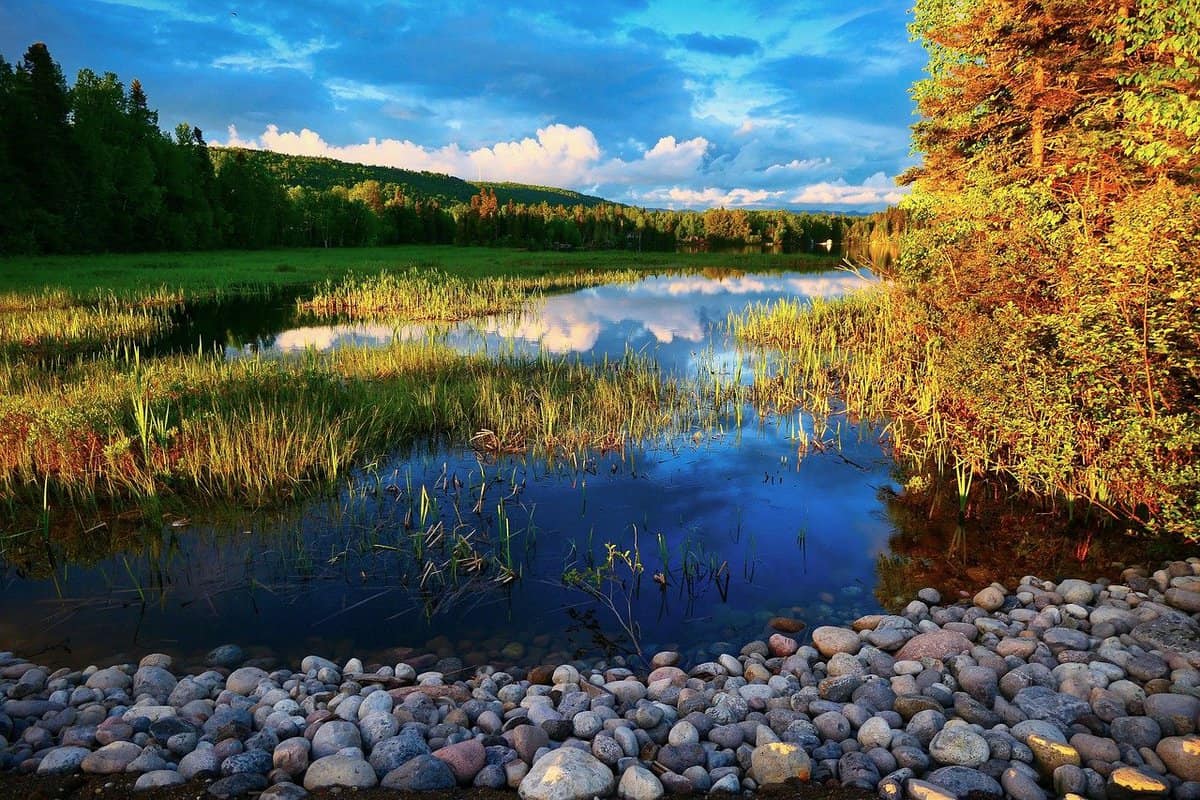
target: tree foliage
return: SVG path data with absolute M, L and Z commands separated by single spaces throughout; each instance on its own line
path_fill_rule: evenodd
M 1200 529 L 1200 278 L 1195 268 L 1200 242 L 1200 2 L 1161 3 L 1154 0 L 918 0 L 912 30 L 929 52 L 928 76 L 913 89 L 922 117 L 913 138 L 925 161 L 904 177 L 914 185 L 898 274 L 911 304 L 916 351 L 929 353 L 929 373 L 938 377 L 938 401 L 930 414 L 956 455 L 976 467 L 1012 477 L 1023 486 L 1070 499 L 1082 499 L 1152 525 L 1195 536 Z

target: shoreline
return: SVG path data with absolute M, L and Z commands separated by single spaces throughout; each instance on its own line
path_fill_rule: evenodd
M 1017 587 L 985 586 L 969 601 L 945 602 L 935 590 L 923 589 L 901 614 L 873 614 L 844 627 L 821 626 L 797 639 L 781 632 L 700 664 L 681 663 L 679 652 L 656 653 L 645 671 L 581 661 L 505 671 L 466 666 L 464 681 L 423 664 L 365 665 L 356 658 L 340 665 L 315 655 L 288 669 L 266 670 L 233 644 L 213 649 L 203 673 L 176 676 L 169 656 L 151 653 L 135 664 L 57 672 L 0 652 L 0 785 L 20 786 L 24 796 L 44 777 L 61 797 L 74 774 L 89 791 L 104 776 L 126 776 L 109 790 L 129 793 L 128 783 L 182 796 L 259 796 L 279 800 L 337 787 L 451 793 L 518 790 L 523 800 L 619 795 L 637 800 L 694 792 L 767 792 L 777 784 L 807 795 L 835 789 L 890 798 L 1007 797 L 1029 800 L 1049 795 L 1200 797 L 1200 557 L 1154 571 L 1127 568 L 1118 582 L 1069 579 L 1056 584 L 1027 575 Z

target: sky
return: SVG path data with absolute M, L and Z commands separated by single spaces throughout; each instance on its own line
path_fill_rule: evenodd
M 909 127 L 915 120 L 908 87 L 921 76 L 924 54 L 907 36 L 907 0 L 736 0 L 531 0 L 517 3 L 296 0 L 277 2 L 190 0 L 5 0 L 0 6 L 0 56 L 17 62 L 31 42 L 44 41 L 69 80 L 83 67 L 141 81 L 165 130 L 185 121 L 201 128 L 210 144 L 235 145 L 452 174 L 470 180 L 511 181 L 564 187 L 635 205 L 658 208 L 715 207 L 875 210 L 901 199 L 893 178 L 916 161 L 910 153 Z

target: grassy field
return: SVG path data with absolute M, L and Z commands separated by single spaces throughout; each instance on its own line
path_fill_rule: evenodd
M 399 272 L 414 267 L 436 269 L 464 278 L 507 276 L 536 277 L 577 270 L 610 270 L 735 269 L 749 271 L 813 269 L 833 259 L 809 255 L 636 253 L 621 251 L 572 252 L 533 252 L 511 249 L 422 245 L 409 245 L 379 248 L 299 249 L 31 257 L 0 259 L 0 293 L 41 291 L 52 286 L 89 300 L 102 294 L 137 295 L 162 287 L 194 297 L 258 287 L 308 286 L 329 280 L 338 281 L 351 274 L 374 274 L 384 270 Z

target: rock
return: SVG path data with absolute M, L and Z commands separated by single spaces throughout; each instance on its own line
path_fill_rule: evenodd
M 1046 793 L 1033 778 L 1018 769 L 1010 767 L 1003 772 L 1000 781 L 1002 787 L 1007 794 L 1015 800 L 1046 800 Z
M 946 630 L 940 630 L 919 634 L 908 641 L 895 655 L 896 661 L 911 660 L 917 661 L 926 657 L 943 660 L 951 656 L 970 651 L 972 646 L 969 640 L 958 632 Z
M 142 791 L 184 784 L 186 780 L 177 771 L 166 769 L 161 769 L 141 774 L 134 785 L 134 791 Z
M 216 647 L 207 654 L 205 662 L 208 666 L 230 669 L 236 668 L 246 660 L 245 654 L 241 647 L 233 644 L 227 644 Z
M 793 743 L 775 742 L 755 747 L 751 754 L 751 774 L 760 786 L 781 784 L 793 778 L 804 782 L 810 781 L 812 768 L 810 760 L 803 747 Z
M 324 723 L 317 731 L 312 740 L 312 755 L 314 759 L 319 759 L 336 753 L 344 748 L 353 747 L 361 748 L 362 744 L 361 736 L 358 728 L 354 723 L 337 720 Z
M 117 741 L 106 745 L 91 753 L 82 759 L 80 766 L 83 772 L 94 774 L 114 774 L 124 772 L 127 766 L 141 755 L 142 748 L 131 742 L 123 741 Z
M 215 774 L 219 771 L 220 760 L 214 748 L 209 745 L 195 750 L 182 758 L 179 763 L 179 771 L 188 781 L 202 773 L 211 773 Z
M 517 752 L 519 757 L 528 764 L 533 764 L 534 756 L 538 749 L 549 746 L 550 738 L 547 732 L 539 726 L 525 725 L 519 725 L 508 732 L 505 737 Z
M 1030 734 L 1024 741 L 1032 751 L 1035 759 L 1045 774 L 1052 775 L 1057 768 L 1065 764 L 1077 766 L 1081 765 L 1082 761 L 1080 753 L 1071 745 L 1037 734 Z
M 1052 653 L 1057 654 L 1066 650 L 1085 651 L 1089 649 L 1090 641 L 1087 634 L 1077 630 L 1063 627 L 1053 627 L 1043 633 L 1042 640 L 1050 649 Z
M 1166 797 L 1170 789 L 1170 785 L 1161 779 L 1145 771 L 1126 765 L 1122 765 L 1113 770 L 1108 777 L 1106 788 L 1108 800 L 1130 800 L 1134 798 L 1157 797 Z
M 447 764 L 431 755 L 418 755 L 385 775 L 379 785 L 385 788 L 407 791 L 438 791 L 455 789 L 457 783 L 453 773 Z
M 522 800 L 590 800 L 595 796 L 603 797 L 613 792 L 614 778 L 610 769 L 592 755 L 574 748 L 564 747 L 545 755 L 535 763 L 521 782 L 518 791 Z
M 1003 591 L 993 586 L 989 586 L 980 591 L 974 596 L 973 601 L 975 605 L 989 612 L 997 611 L 1003 605 L 1005 596 Z
M 1182 589 L 1183 588 L 1170 588 L 1165 593 L 1165 602 L 1169 605 L 1191 614 L 1200 613 L 1200 592 Z
M 813 644 L 822 655 L 828 658 L 836 653 L 847 653 L 851 655 L 857 654 L 861 646 L 861 639 L 855 632 L 832 626 L 822 626 L 812 630 Z
M 1076 579 L 1066 579 L 1057 585 L 1056 592 L 1061 595 L 1066 603 L 1072 603 L 1085 606 L 1092 603 L 1094 596 L 1092 585 L 1087 581 Z
M 989 758 L 989 746 L 984 738 L 963 725 L 944 728 L 936 734 L 930 742 L 929 751 L 931 756 L 941 764 L 971 767 L 976 767 L 984 763 Z
M 694 744 L 670 745 L 660 748 L 657 755 L 657 761 L 669 770 L 681 774 L 689 767 L 704 764 L 706 757 L 705 749 L 700 745 Z
M 655 775 L 643 766 L 639 764 L 634 764 L 625 770 L 619 782 L 617 789 L 618 797 L 628 800 L 658 800 L 664 793 L 663 785 Z
M 926 780 L 947 790 L 959 798 L 965 798 L 968 794 L 975 800 L 983 800 L 983 798 L 992 798 L 999 800 L 1003 797 L 1003 789 L 997 781 L 981 771 L 961 766 L 948 766 L 937 769 L 925 776 Z
M 799 647 L 799 643 L 793 638 L 777 633 L 771 636 L 768 641 L 768 646 L 770 654 L 775 657 L 787 657 L 792 655 L 798 651 Z
M 131 687 L 133 680 L 130 675 L 115 666 L 105 669 L 99 670 L 91 675 L 84 684 L 88 688 L 105 690 L 114 689 L 127 689 Z
M 433 752 L 434 756 L 447 763 L 459 784 L 463 786 L 469 786 L 486 762 L 486 755 L 483 745 L 479 739 L 471 739 L 466 741 L 446 746 Z
M 226 777 L 214 782 L 208 787 L 207 794 L 219 800 L 224 800 L 228 798 L 237 798 L 252 793 L 261 791 L 267 787 L 267 779 L 262 775 L 251 773 L 241 773 Z
M 1200 697 L 1188 695 L 1163 692 L 1147 696 L 1143 702 L 1145 714 L 1159 724 L 1162 733 L 1169 736 L 1177 736 L 1198 732 L 1198 724 L 1200 724 Z
M 1200 624 L 1180 614 L 1176 616 L 1163 616 L 1135 627 L 1130 633 L 1131 637 L 1146 649 L 1180 653 L 1187 657 L 1193 666 L 1200 666 Z
M 1012 702 L 1031 719 L 1049 721 L 1065 732 L 1076 719 L 1091 712 L 1090 706 L 1085 702 L 1073 696 L 1059 693 L 1043 686 L 1029 686 L 1017 692 Z
M 1155 748 L 1156 753 L 1170 772 L 1185 781 L 1195 781 L 1200 782 L 1200 736 L 1194 735 L 1174 736 L 1162 739 Z
M 905 783 L 905 794 L 911 800 L 957 800 L 957 796 L 952 792 L 930 782 L 910 777 Z
M 797 633 L 803 630 L 806 626 L 805 622 L 793 618 L 783 617 L 774 617 L 768 623 L 769 627 L 784 633 Z
M 860 726 L 856 737 L 858 742 L 866 751 L 876 747 L 888 749 L 893 736 L 893 731 L 886 720 L 878 716 L 873 716 Z
M 83 760 L 92 752 L 85 747 L 71 746 L 64 746 L 52 749 L 46 752 L 37 768 L 37 774 L 42 775 L 71 774 L 79 771 Z
M 259 795 L 258 800 L 301 800 L 308 796 L 308 792 L 298 785 L 291 783 L 280 783 L 266 789 Z
M 176 686 L 178 682 L 169 671 L 160 666 L 141 666 L 134 675 L 132 692 L 135 697 L 147 694 L 153 697 L 160 703 L 165 703 Z
M 272 753 L 273 768 L 281 770 L 294 777 L 303 774 L 310 762 L 311 742 L 303 737 L 294 737 L 279 744 Z
M 329 755 L 318 759 L 309 766 L 304 778 L 304 788 L 309 791 L 337 786 L 355 788 L 369 788 L 375 786 L 378 780 L 375 770 L 363 759 L 348 755 Z
M 1135 748 L 1147 747 L 1154 748 L 1162 737 L 1161 729 L 1156 721 L 1150 717 L 1132 716 L 1126 716 L 1113 719 L 1110 726 L 1110 735 L 1117 743 L 1130 745 Z
M 240 695 L 250 695 L 257 687 L 259 682 L 269 677 L 265 671 L 256 667 L 245 667 L 235 670 L 229 675 L 226 681 L 226 688 L 230 691 Z

